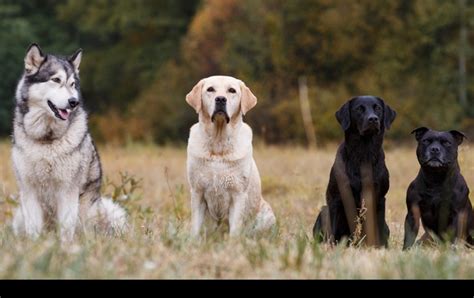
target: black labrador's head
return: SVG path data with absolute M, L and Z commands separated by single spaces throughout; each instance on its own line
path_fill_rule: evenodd
M 417 150 L 417 157 L 421 166 L 427 168 L 446 169 L 456 164 L 458 153 L 458 147 L 463 141 L 466 136 L 463 133 L 456 130 L 446 131 L 436 131 L 425 127 L 421 127 L 411 131 L 415 136 L 418 143 Z
M 336 117 L 344 131 L 352 130 L 356 130 L 359 135 L 364 136 L 371 136 L 376 135 L 385 131 L 385 129 L 389 129 L 396 116 L 396 112 L 389 107 L 381 98 L 373 96 L 358 96 L 351 99 L 342 106 L 336 113 Z

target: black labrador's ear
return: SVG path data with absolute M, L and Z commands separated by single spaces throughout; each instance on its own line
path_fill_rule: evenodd
M 453 136 L 459 146 L 460 145 L 463 143 L 464 139 L 467 139 L 466 135 L 463 133 L 459 131 L 455 130 L 452 130 L 448 132 Z
M 411 133 L 411 134 L 415 134 L 415 137 L 418 142 L 421 138 L 422 138 L 424 134 L 430 130 L 429 128 L 425 127 L 421 127 L 414 129 Z
M 390 129 L 391 125 L 395 119 L 397 114 L 389 105 L 385 103 L 383 99 L 378 97 L 379 100 L 383 103 L 384 109 L 384 127 L 388 130 Z
M 335 115 L 343 130 L 345 131 L 350 128 L 351 124 L 350 106 L 352 101 L 358 97 L 353 97 L 355 98 L 352 98 L 348 101 L 337 111 Z

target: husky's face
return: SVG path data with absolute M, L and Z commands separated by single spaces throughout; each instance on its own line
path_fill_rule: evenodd
M 17 98 L 19 102 L 21 112 L 25 114 L 32 109 L 40 109 L 52 118 L 61 121 L 67 121 L 76 109 L 82 103 L 80 91 L 79 68 L 82 56 L 82 50 L 78 50 L 71 56 L 67 58 L 60 57 L 53 55 L 44 55 L 38 45 L 32 44 L 28 50 L 25 59 L 25 72 L 17 90 Z
M 246 85 L 242 81 L 232 77 L 226 76 L 213 76 L 208 78 L 201 80 L 186 97 L 187 102 L 199 113 L 205 118 L 218 125 L 223 124 L 227 124 L 234 119 L 240 119 L 240 115 L 245 113 L 255 106 L 257 99 Z

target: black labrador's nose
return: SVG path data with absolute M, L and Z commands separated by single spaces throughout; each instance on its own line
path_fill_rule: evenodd
M 369 123 L 377 123 L 379 120 L 380 119 L 376 116 L 370 116 L 368 119 Z
M 68 99 L 69 105 L 71 108 L 75 108 L 79 103 L 79 100 L 76 98 L 70 98 Z
M 431 147 L 430 150 L 431 153 L 438 154 L 440 153 L 440 148 L 435 146 L 436 147 Z
M 226 102 L 226 98 L 222 96 L 219 96 L 215 98 L 216 103 L 225 104 Z

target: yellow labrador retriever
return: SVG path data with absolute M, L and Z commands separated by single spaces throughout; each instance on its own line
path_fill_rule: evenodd
M 245 232 L 255 233 L 268 231 L 275 223 L 275 217 L 269 204 L 262 198 L 260 176 L 255 162 L 253 158 L 252 137 L 252 129 L 243 121 L 242 116 L 256 105 L 257 99 L 243 82 L 232 77 L 224 76 L 213 76 L 199 81 L 187 95 L 186 100 L 196 111 L 199 115 L 199 122 L 192 126 L 188 143 L 187 154 L 187 169 L 188 179 L 191 191 L 191 206 L 192 212 L 191 233 L 192 237 L 199 237 L 204 224 L 206 232 L 212 232 L 222 223 L 228 223 L 230 236 L 235 236 Z

